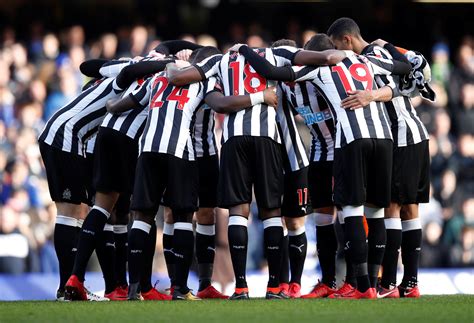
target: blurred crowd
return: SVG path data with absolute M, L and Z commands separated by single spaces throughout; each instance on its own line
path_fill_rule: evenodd
M 59 108 L 77 95 L 81 87 L 87 80 L 78 70 L 80 63 L 90 58 L 132 57 L 146 53 L 160 42 L 153 28 L 139 25 L 131 28 L 122 27 L 115 33 L 106 33 L 91 41 L 86 38 L 83 28 L 77 25 L 55 33 L 45 32 L 40 25 L 33 25 L 27 41 L 18 41 L 14 29 L 5 28 L 0 35 L 0 272 L 16 273 L 29 272 L 54 272 L 58 270 L 54 248 L 51 241 L 55 218 L 55 210 L 49 195 L 47 182 L 36 139 L 47 119 Z M 466 36 L 457 49 L 441 42 L 433 45 L 431 53 L 424 53 L 431 60 L 433 87 L 437 94 L 437 101 L 433 103 L 417 99 L 413 100 L 419 114 L 430 132 L 430 142 L 432 187 L 430 203 L 421 206 L 420 211 L 424 232 L 424 242 L 421 261 L 421 267 L 453 267 L 474 266 L 474 62 L 473 39 Z M 182 35 L 183 39 L 194 41 L 202 45 L 218 46 L 224 51 L 235 42 L 245 42 L 254 47 L 267 46 L 272 40 L 270 35 L 256 24 L 251 24 L 247 27 L 235 24 L 229 31 L 228 42 L 218 44 L 211 35 Z M 296 40 L 300 46 L 317 32 L 311 30 L 295 33 L 289 24 L 287 37 Z M 262 254 L 256 241 L 250 252 L 250 267 L 257 269 L 263 265 Z M 256 238 L 260 229 L 257 219 L 254 223 Z M 314 226 L 308 220 L 308 232 L 314 232 Z M 316 262 L 309 262 L 309 266 L 315 266 Z

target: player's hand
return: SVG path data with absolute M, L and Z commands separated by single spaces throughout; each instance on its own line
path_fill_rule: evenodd
M 357 90 L 353 91 L 348 91 L 347 94 L 349 95 L 346 99 L 342 100 L 341 105 L 342 108 L 353 110 L 367 106 L 371 102 L 373 101 L 372 91 L 366 90 Z
M 268 105 L 272 107 L 276 108 L 278 104 L 278 97 L 276 94 L 275 87 L 270 87 L 264 90 L 264 102 Z
M 245 44 L 238 43 L 229 48 L 229 52 L 238 52 L 240 48 L 240 47 L 245 46 L 247 45 Z
M 381 47 L 382 47 L 386 46 L 384 45 L 388 43 L 387 41 L 380 39 L 378 39 L 372 42 L 373 45 L 377 45 Z
M 188 61 L 190 56 L 191 56 L 192 52 L 192 50 L 188 49 L 184 49 L 176 53 L 176 57 L 180 60 L 184 61 Z
M 188 61 L 182 60 L 176 60 L 175 63 L 177 67 L 181 69 L 182 68 L 187 67 L 191 65 Z

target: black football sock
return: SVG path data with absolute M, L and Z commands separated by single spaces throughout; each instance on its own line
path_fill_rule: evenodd
M 384 288 L 388 289 L 396 285 L 397 267 L 399 254 L 399 250 L 401 246 L 402 234 L 402 227 L 400 218 L 385 218 L 385 225 L 387 234 L 387 238 L 385 252 L 382 264 L 383 272 L 382 271 L 381 286 Z
M 357 281 L 357 287 L 360 292 L 365 292 L 370 286 L 367 263 L 368 250 L 367 239 L 364 227 L 362 216 L 350 216 L 345 218 L 345 233 L 344 231 L 346 245 L 348 254 L 353 271 Z
M 196 229 L 196 253 L 198 265 L 199 287 L 199 291 L 203 290 L 211 285 L 212 276 L 215 253 L 215 225 L 204 225 L 198 223 Z
M 128 243 L 128 260 L 129 282 L 130 285 L 134 284 L 138 285 L 140 281 L 140 277 L 144 263 L 144 257 L 143 257 L 150 231 L 151 225 L 147 223 L 142 221 L 134 220 L 129 234 Z
M 185 294 L 189 292 L 189 288 L 187 287 L 187 283 L 190 267 L 193 259 L 194 249 L 194 237 L 192 223 L 184 222 L 176 222 L 174 225 L 174 237 L 173 242 L 175 258 L 175 277 L 176 287 L 181 293 Z
M 307 239 L 305 231 L 305 226 L 293 231 L 289 230 L 288 236 L 289 244 L 289 255 L 290 263 L 291 279 L 291 283 L 296 283 L 301 285 L 301 279 L 304 267 L 307 251 Z
M 115 250 L 116 248 L 115 257 L 115 266 L 116 278 L 118 286 L 122 286 L 123 287 L 128 285 L 127 280 L 127 273 L 126 269 L 127 261 L 127 250 L 128 230 L 127 225 L 114 225 L 113 231 L 114 229 Z
M 90 211 L 83 223 L 81 231 L 80 230 L 79 240 L 76 257 L 74 265 L 73 272 L 79 279 L 80 281 L 84 281 L 84 276 L 88 262 L 94 250 L 98 247 L 100 238 L 99 237 L 102 233 L 105 225 L 111 213 L 100 207 L 94 206 Z
M 289 260 L 289 242 L 288 233 L 284 231 L 284 236 L 282 242 L 281 253 L 282 251 L 282 258 L 280 270 L 280 284 L 289 284 L 290 263 Z
M 412 287 L 417 285 L 417 280 L 419 261 L 419 257 L 421 248 L 422 236 L 422 232 L 420 218 L 410 220 L 402 221 L 402 242 L 401 246 L 402 260 L 404 268 L 404 273 L 401 285 L 404 287 Z
M 63 289 L 72 272 L 77 245 L 77 236 L 79 235 L 79 231 L 77 227 L 77 220 L 74 218 L 61 215 L 57 215 L 54 232 L 54 245 L 58 261 L 59 262 L 60 278 L 59 288 Z
M 345 282 L 350 284 L 353 287 L 357 288 L 357 281 L 354 274 L 352 266 L 350 262 L 350 258 L 349 255 L 348 250 L 344 244 L 343 249 L 344 256 L 346 271 Z M 342 232 L 344 233 L 345 229 L 345 223 L 341 223 Z
M 321 281 L 323 283 L 331 288 L 335 288 L 335 284 L 336 266 L 335 267 L 337 248 L 337 241 L 333 222 L 325 225 L 316 225 L 317 251 L 322 273 L 322 277 Z M 328 215 L 331 219 L 332 222 L 332 215 Z
M 117 286 L 117 282 L 115 274 L 115 243 L 114 239 L 113 226 L 109 224 L 106 224 L 102 232 L 97 235 L 97 243 L 96 252 L 100 266 L 102 271 L 105 284 L 105 294 L 112 292 Z
M 279 287 L 279 275 L 281 267 L 281 261 L 282 257 L 281 248 L 283 237 L 283 229 L 282 220 L 279 216 L 274 218 L 270 218 L 263 221 L 264 231 L 264 239 L 265 253 L 267 258 L 269 274 L 269 279 L 267 287 L 273 288 L 275 287 Z
M 151 226 L 149 235 L 147 240 L 143 254 L 143 265 L 141 274 L 140 279 L 140 287 L 142 292 L 148 292 L 153 286 L 151 281 L 152 277 L 152 273 L 154 256 L 156 247 L 157 231 L 155 220 Z
M 387 240 L 384 218 L 384 208 L 375 208 L 365 207 L 368 229 L 369 233 L 368 234 L 368 271 L 371 287 L 376 287 L 378 282 L 378 277 L 385 252 L 386 238 Z
M 163 228 L 163 251 L 167 269 L 169 280 L 170 278 L 170 286 L 175 286 L 174 278 L 175 280 L 175 257 L 173 247 L 174 224 L 170 224 L 165 222 Z
M 230 215 L 229 219 L 228 230 L 228 238 L 230 251 L 234 273 L 236 281 L 236 288 L 247 288 L 246 273 L 247 248 L 248 244 L 248 234 L 247 227 L 248 221 L 246 218 L 239 215 Z

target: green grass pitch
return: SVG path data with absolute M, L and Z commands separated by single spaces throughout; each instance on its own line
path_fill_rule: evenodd
M 452 296 L 424 296 L 420 299 L 370 300 L 353 301 L 345 300 L 297 300 L 269 301 L 258 299 L 247 301 L 217 301 L 177 302 L 109 302 L 105 303 L 77 302 L 33 301 L 23 302 L 0 302 L 0 322 L 59 322 L 63 323 L 76 322 L 86 323 L 101 322 L 219 322 L 227 323 L 236 322 L 280 322 L 295 323 L 311 321 L 316 322 L 337 322 L 342 323 L 365 322 L 377 322 L 381 323 L 392 322 L 402 323 L 413 322 L 474 322 L 474 295 L 454 295 Z

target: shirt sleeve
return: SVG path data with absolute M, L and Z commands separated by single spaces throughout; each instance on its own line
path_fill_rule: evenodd
M 295 82 L 310 81 L 312 81 L 317 78 L 317 75 L 319 71 L 319 67 L 305 66 L 293 66 L 292 68 L 295 73 Z
M 388 86 L 389 86 L 394 94 L 394 97 L 397 90 L 397 85 L 392 76 L 384 74 L 385 75 L 377 75 L 376 74 L 375 79 L 379 87 Z M 366 54 L 366 55 L 378 58 L 386 59 L 391 61 L 392 57 L 389 52 L 385 49 L 379 46 L 372 46 Z
M 223 93 L 223 91 L 221 83 L 219 78 L 217 77 L 210 77 L 210 78 L 204 81 L 203 84 L 204 85 L 203 94 L 204 98 L 209 94 L 215 92 Z
M 129 66 L 129 65 L 134 63 L 134 61 L 130 60 L 112 60 L 102 66 L 99 71 L 100 74 L 105 77 L 116 77 L 124 67 Z
M 130 93 L 129 96 L 135 101 L 137 105 L 139 105 L 143 107 L 147 106 L 149 103 L 152 89 L 152 85 L 156 77 L 151 77 L 146 80 L 142 85 Z
M 375 75 L 391 75 L 393 71 L 394 67 L 393 60 L 388 58 L 384 58 L 370 55 L 366 55 L 365 57 L 373 69 Z
M 276 66 L 282 66 L 293 65 L 294 59 L 296 55 L 300 50 L 300 49 L 289 46 L 279 46 L 281 47 L 272 48 L 271 50 L 275 58 L 276 64 Z
M 210 77 L 218 74 L 219 70 L 219 64 L 221 60 L 223 55 L 219 54 L 216 54 L 198 63 L 193 65 L 197 68 L 200 73 L 202 77 L 202 79 L 206 79 Z

